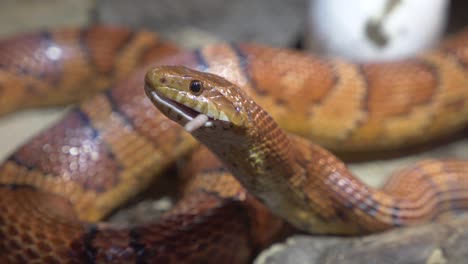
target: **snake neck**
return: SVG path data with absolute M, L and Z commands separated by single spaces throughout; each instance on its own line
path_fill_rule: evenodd
M 229 126 L 230 127 L 216 126 L 208 128 L 203 128 L 193 132 L 194 136 L 220 158 L 238 180 L 250 191 L 254 193 L 260 193 L 271 186 L 265 186 L 272 182 L 284 181 L 284 175 L 294 175 L 298 169 L 294 161 L 296 153 L 287 134 L 280 128 L 270 115 L 259 106 L 249 99 L 244 105 L 245 109 L 249 109 L 247 113 L 248 119 L 248 125 L 243 127 Z

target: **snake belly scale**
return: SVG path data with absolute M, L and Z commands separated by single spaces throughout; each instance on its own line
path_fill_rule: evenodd
M 231 198 L 223 194 L 223 184 L 210 183 L 216 190 L 193 191 L 182 199 L 173 211 L 157 222 L 135 227 L 115 227 L 93 222 L 102 218 L 121 203 L 149 184 L 153 177 L 179 157 L 190 152 L 197 144 L 190 135 L 155 109 L 143 90 L 145 73 L 151 65 L 180 65 L 217 74 L 240 86 L 285 129 L 298 134 L 334 151 L 367 151 L 397 148 L 415 143 L 422 143 L 465 127 L 468 116 L 466 67 L 468 42 L 468 32 L 462 32 L 442 43 L 440 47 L 405 61 L 393 63 L 358 65 L 337 59 L 323 59 L 296 51 L 249 44 L 218 44 L 190 52 L 182 52 L 149 32 L 136 32 L 114 27 L 91 27 L 33 33 L 0 41 L 0 113 L 4 114 L 23 108 L 69 103 L 79 99 L 84 99 L 59 122 L 36 136 L 22 146 L 0 166 L 0 242 L 1 260 L 10 263 L 53 263 L 114 262 L 127 263 L 196 262 L 202 260 L 244 262 L 248 260 L 252 251 L 252 239 L 257 237 L 266 214 L 261 208 L 240 186 L 233 191 L 231 180 L 219 180 L 229 182 Z M 452 187 L 465 169 L 461 161 L 430 161 L 419 164 L 392 178 L 386 188 L 388 195 L 369 189 L 358 183 L 344 169 L 344 165 L 320 148 L 311 148 L 303 154 L 303 163 L 311 164 L 318 158 L 320 166 L 339 165 L 337 177 L 328 176 L 326 185 L 317 188 L 331 191 L 324 201 L 316 203 L 313 211 L 317 221 L 317 233 L 365 233 L 427 220 L 441 212 L 455 211 L 450 201 L 456 200 L 460 208 L 464 207 L 466 187 L 458 183 L 459 192 Z M 406 203 L 408 196 L 416 195 L 406 182 L 409 178 L 426 182 L 417 188 L 425 195 L 416 202 Z M 320 220 L 337 218 L 335 227 L 327 227 Z M 292 177 L 291 182 L 303 187 L 301 178 Z M 263 199 L 266 204 L 274 205 L 274 197 Z M 104 91 L 92 96 L 96 88 Z M 452 175 L 449 180 L 445 179 L 446 172 Z

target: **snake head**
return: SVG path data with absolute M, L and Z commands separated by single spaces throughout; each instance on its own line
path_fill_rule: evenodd
M 180 66 L 159 66 L 148 71 L 145 77 L 145 92 L 154 105 L 164 114 L 171 119 L 185 127 L 190 132 L 202 127 L 209 127 L 221 122 L 223 126 L 227 125 L 241 127 L 246 125 L 247 114 L 243 105 L 249 97 L 239 88 L 223 78 L 213 74 L 192 70 L 188 68 Z

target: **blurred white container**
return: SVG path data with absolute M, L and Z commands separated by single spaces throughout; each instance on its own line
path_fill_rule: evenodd
M 311 0 L 309 9 L 308 30 L 305 40 L 306 49 L 316 53 L 344 57 L 356 61 L 382 61 L 403 58 L 433 46 L 440 38 L 445 28 L 449 0 Z

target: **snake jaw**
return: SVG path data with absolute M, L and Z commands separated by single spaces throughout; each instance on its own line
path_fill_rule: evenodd
M 192 107 L 186 105 L 168 97 L 160 94 L 157 90 L 152 89 L 150 85 L 145 85 L 145 91 L 147 95 L 153 103 L 161 111 L 172 120 L 177 122 L 184 126 L 187 131 L 191 132 L 201 127 L 212 127 L 214 121 L 230 122 L 228 118 L 223 112 L 218 112 L 212 107 L 206 107 L 211 110 L 206 113 L 201 113 L 201 107 L 199 104 Z
M 164 96 L 160 95 L 157 91 L 153 90 L 149 85 L 145 85 L 145 91 L 147 95 L 150 99 L 159 109 L 165 113 L 167 113 L 171 111 L 175 111 L 175 114 L 179 114 L 182 118 L 186 120 L 187 122 L 192 120 L 200 114 L 200 113 L 189 107 L 176 101 Z

